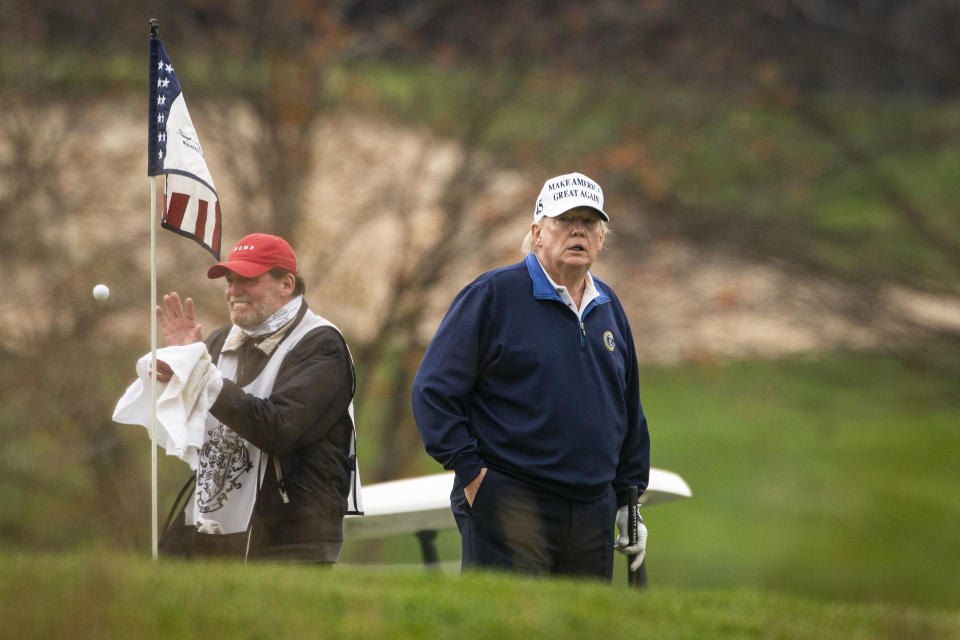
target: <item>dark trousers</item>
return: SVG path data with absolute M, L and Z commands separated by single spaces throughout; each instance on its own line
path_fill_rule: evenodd
M 601 498 L 591 502 L 570 501 L 545 492 L 534 486 L 488 468 L 472 507 L 467 505 L 461 489 L 454 499 L 453 510 L 462 538 L 462 569 L 474 568 L 505 569 L 533 575 L 560 575 L 597 578 L 608 581 L 612 580 L 614 548 L 615 495 L 611 487 Z

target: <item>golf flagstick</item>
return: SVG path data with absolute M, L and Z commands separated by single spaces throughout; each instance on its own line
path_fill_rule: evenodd
M 191 119 L 174 69 L 158 36 L 159 24 L 157 18 L 150 18 L 150 42 L 147 175 L 151 178 L 151 310 L 151 364 L 153 372 L 157 372 L 157 266 L 156 245 L 157 211 L 156 176 L 164 175 L 164 206 L 162 226 L 199 244 L 219 261 L 222 222 L 218 197 Z M 152 404 L 151 428 L 152 460 L 152 551 L 155 559 L 158 555 L 157 472 L 157 380 L 152 376 L 151 388 Z
M 150 429 L 151 451 L 151 545 L 152 557 L 155 561 L 158 557 L 158 469 L 156 432 L 157 422 L 157 320 L 156 310 L 157 288 L 156 233 L 156 176 L 150 176 L 151 200 L 150 245 L 151 291 L 150 295 L 151 337 L 151 424 Z
M 638 515 L 637 511 L 638 495 L 638 490 L 636 486 L 632 485 L 628 487 L 628 528 L 629 546 L 635 546 L 638 542 Z M 626 556 L 627 566 L 627 580 L 628 586 L 638 586 L 638 571 L 633 570 L 632 564 L 636 556 L 635 554 L 629 554 Z

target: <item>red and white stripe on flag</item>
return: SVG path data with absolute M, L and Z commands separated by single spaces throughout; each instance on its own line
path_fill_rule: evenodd
M 162 221 L 164 228 L 193 239 L 220 260 L 221 217 L 218 199 L 213 180 L 207 167 L 202 148 L 188 110 L 174 69 L 161 42 L 153 36 L 150 42 L 150 103 L 148 121 L 148 176 L 165 175 L 164 211 Z
M 203 183 L 191 178 L 175 173 L 168 173 L 165 177 L 164 208 L 162 226 L 167 229 L 194 239 L 214 255 L 220 255 L 221 215 L 217 194 Z

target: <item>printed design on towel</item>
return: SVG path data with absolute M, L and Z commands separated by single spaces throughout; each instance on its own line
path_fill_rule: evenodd
M 220 422 L 216 427 L 208 431 L 206 439 L 199 453 L 199 465 L 197 483 L 197 506 L 199 513 L 211 513 L 223 508 L 230 496 L 230 493 L 243 487 L 244 476 L 251 471 L 253 465 L 249 451 L 243 439 Z

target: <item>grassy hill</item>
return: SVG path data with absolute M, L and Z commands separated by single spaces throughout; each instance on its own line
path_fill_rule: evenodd
M 152 562 L 147 558 L 118 554 L 74 554 L 63 556 L 0 556 L 0 638 L 281 638 L 468 638 L 638 638 L 788 638 L 795 639 L 954 638 L 960 636 L 960 612 L 869 603 L 841 603 L 755 591 L 652 589 L 644 592 L 593 583 L 480 574 L 463 576 L 409 572 L 325 570 L 311 567 L 206 563 Z
M 959 354 L 956 348 L 942 345 L 902 354 L 836 354 L 769 361 L 707 362 L 676 367 L 644 367 L 641 380 L 641 397 L 650 423 L 653 465 L 678 472 L 691 484 L 693 499 L 646 509 L 644 516 L 649 526 L 648 563 L 651 585 L 686 589 L 719 588 L 771 589 L 810 597 L 952 606 L 960 600 L 960 566 L 955 545 L 960 536 L 960 499 L 956 492 L 956 453 L 960 448 Z M 419 551 L 412 535 L 383 542 L 375 556 L 379 561 L 416 562 Z M 456 561 L 459 551 L 457 533 L 449 532 L 440 536 L 441 560 Z M 356 562 L 370 544 L 358 542 L 346 545 L 345 559 Z
M 644 514 L 650 529 L 648 564 L 651 585 L 661 590 L 744 589 L 843 602 L 883 602 L 896 606 L 955 607 L 960 600 L 960 573 L 955 543 L 960 537 L 960 499 L 956 492 L 956 453 L 960 448 L 960 390 L 960 354 L 956 347 L 940 346 L 897 354 L 834 354 L 769 361 L 705 362 L 677 367 L 643 367 L 640 392 L 651 427 L 653 465 L 681 473 L 694 490 L 691 500 L 649 508 Z M 149 548 L 149 451 L 143 429 L 113 425 L 109 433 L 128 442 L 137 455 L 128 477 L 100 489 L 106 499 L 119 496 L 112 512 L 98 506 L 99 493 L 82 458 L 62 455 L 49 484 L 18 483 L 7 468 L 0 492 L 5 509 L 0 516 L 7 554 L 17 549 L 63 550 L 91 544 L 144 552 Z M 418 563 L 419 549 L 412 535 L 382 541 L 376 548 L 363 541 L 348 542 L 343 553 L 346 563 Z M 161 455 L 161 516 L 185 477 L 185 466 L 179 462 Z M 445 532 L 439 539 L 442 561 L 457 562 L 460 544 L 455 532 Z M 25 449 L 23 439 L 16 441 L 20 464 L 51 469 L 42 454 Z M 50 441 L 51 433 L 33 425 L 33 438 Z M 424 453 L 422 473 L 436 470 Z
M 694 500 L 648 512 L 651 528 L 668 547 L 665 558 L 652 557 L 667 583 L 686 586 L 736 584 L 792 590 L 846 598 L 861 597 L 948 604 L 960 599 L 960 576 L 955 546 L 960 534 L 960 499 L 952 489 L 956 480 L 956 451 L 960 450 L 960 396 L 957 389 L 956 350 L 936 355 L 843 355 L 683 368 L 649 374 L 641 384 L 652 421 L 654 463 L 683 472 L 693 488 Z

